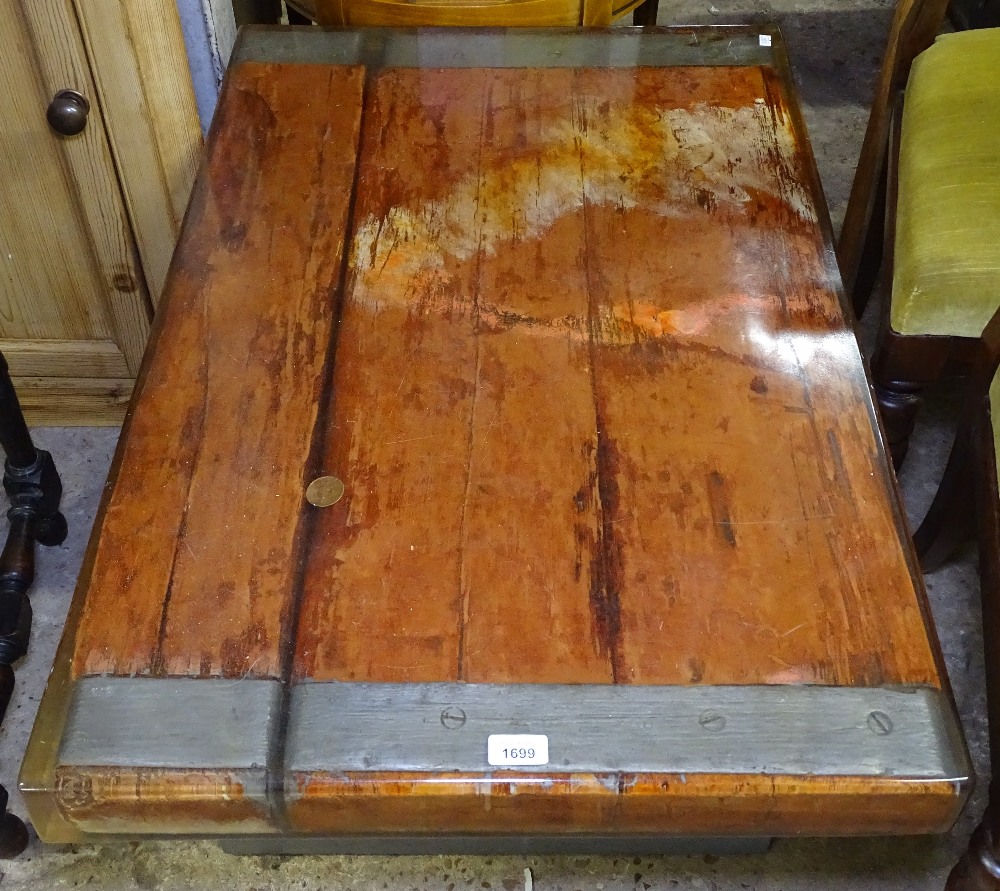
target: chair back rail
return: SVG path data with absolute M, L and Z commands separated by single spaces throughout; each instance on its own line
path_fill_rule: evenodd
M 867 271 L 871 280 L 878 270 L 863 270 L 864 260 L 878 266 L 881 237 L 875 232 L 875 257 L 865 251 L 877 206 L 884 193 L 887 150 L 894 95 L 904 88 L 913 61 L 917 55 L 931 45 L 938 33 L 948 8 L 948 0 L 899 0 L 893 17 L 868 123 L 838 245 L 838 256 L 846 292 L 854 299 L 855 311 L 860 313 L 867 298 L 867 288 L 858 288 L 859 280 Z

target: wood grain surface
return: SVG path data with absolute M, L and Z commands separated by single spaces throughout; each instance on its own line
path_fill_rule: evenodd
M 71 675 L 282 678 L 289 696 L 299 683 L 332 681 L 688 685 L 944 686 L 925 616 L 925 597 L 878 432 L 861 357 L 841 307 L 838 277 L 805 133 L 778 68 L 744 66 L 617 69 L 384 69 L 243 62 L 230 72 L 118 458 L 118 468 L 93 545 Z M 687 775 L 567 776 L 531 787 L 499 777 L 289 771 L 282 804 L 269 818 L 280 831 L 578 831 L 784 834 L 939 831 L 956 816 L 966 785 L 856 776 Z M 198 771 L 186 771 L 60 768 L 64 791 L 53 791 L 65 820 L 97 832 L 148 819 L 161 831 L 253 816 L 237 795 L 231 812 L 211 799 L 233 785 L 226 771 Z M 327 474 L 344 482 L 344 498 L 322 509 L 304 500 L 309 482 Z M 73 798 L 82 773 L 91 778 L 87 798 Z M 284 757 L 279 726 L 272 770 Z M 173 823 L 168 801 L 184 800 Z
M 280 647 L 296 573 L 295 542 L 303 504 L 302 495 L 334 316 L 331 294 L 339 281 L 345 217 L 353 179 L 363 71 L 349 67 L 322 70 L 296 65 L 277 72 L 264 66 L 244 65 L 231 80 L 213 129 L 209 160 L 192 199 L 186 233 L 172 270 L 168 302 L 159 311 L 156 341 L 139 386 L 141 390 L 123 436 L 121 470 L 104 518 L 74 660 L 77 673 L 279 677 Z
M 95 90 L 70 0 L 49 4 L 15 4 L 4 1 L 0 7 L 6 25 L 0 38 L 0 87 L 4 91 L 6 125 L 0 135 L 0 148 L 6 173 L 0 192 L 0 346 L 8 356 L 13 377 L 75 378 L 84 383 L 92 379 L 136 374 L 149 330 L 149 298 L 137 256 L 99 106 L 92 107 L 89 127 L 71 139 L 57 137 L 46 123 L 45 108 L 57 91 L 70 87 L 95 100 Z M 75 353 L 71 368 L 62 361 L 67 349 Z M 116 371 L 110 373 L 107 360 L 113 358 Z
M 456 775 L 308 775 L 297 776 L 288 815 L 296 829 L 329 834 L 362 832 L 429 831 L 446 825 L 450 831 L 538 833 L 602 829 L 618 833 L 773 835 L 857 835 L 947 831 L 955 817 L 956 790 L 949 783 L 902 783 L 891 778 L 805 778 L 717 775 L 675 775 L 536 777 L 536 782 L 508 782 L 500 775 L 484 783 L 482 778 Z
M 81 831 L 95 833 L 129 833 L 142 826 L 142 832 L 208 835 L 227 832 L 267 833 L 274 830 L 271 816 L 262 795 L 247 795 L 247 777 L 237 772 L 194 770 L 147 770 L 89 767 L 78 769 L 61 767 L 58 771 L 56 799 L 62 816 Z
M 114 155 L 105 131 L 105 109 L 99 104 L 86 50 L 71 0 L 42 4 L 0 3 L 0 12 L 6 24 L 0 36 L 0 82 L 5 98 L 5 126 L 0 136 L 0 150 L 6 174 L 0 186 L 0 347 L 7 360 L 26 417 L 31 425 L 121 423 L 150 329 L 151 302 L 117 175 Z M 81 134 L 68 139 L 56 135 L 46 123 L 45 108 L 56 92 L 71 87 L 91 99 L 90 123 Z
M 154 305 L 159 302 L 201 154 L 202 135 L 179 15 L 174 5 L 144 0 L 90 4 L 84 0 L 71 0 L 92 68 L 95 87 L 93 98 L 101 107 L 131 225 L 136 238 L 144 276 Z
M 592 71 L 389 71 L 374 77 L 362 146 L 351 255 L 321 470 L 345 480 L 345 499 L 315 516 L 303 589 L 295 673 L 315 680 L 684 683 L 939 683 L 886 476 L 873 471 L 878 450 L 860 358 L 839 304 L 836 280 L 799 158 L 801 151 L 774 74 L 746 68 Z

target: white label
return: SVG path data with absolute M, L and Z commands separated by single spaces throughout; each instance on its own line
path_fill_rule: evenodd
M 772 47 L 772 35 L 761 34 L 759 37 L 759 45 L 762 47 Z
M 488 764 L 496 766 L 531 765 L 544 765 L 548 763 L 548 739 L 546 735 L 523 734 L 493 734 L 488 737 Z

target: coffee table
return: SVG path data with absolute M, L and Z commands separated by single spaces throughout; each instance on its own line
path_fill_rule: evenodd
M 902 511 L 839 281 L 823 198 L 779 34 L 772 29 L 718 28 L 599 31 L 244 31 L 232 63 L 70 616 L 20 777 L 34 825 L 46 841 L 142 835 L 216 835 L 234 850 L 673 850 L 681 838 L 744 849 L 771 835 L 937 832 L 949 828 L 969 792 L 969 767 Z

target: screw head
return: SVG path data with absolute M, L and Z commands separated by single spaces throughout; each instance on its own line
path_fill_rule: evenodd
M 700 726 L 707 731 L 715 733 L 723 730 L 726 725 L 726 719 L 724 715 L 714 711 L 706 710 L 699 717 L 698 721 Z
M 466 714 L 460 707 L 452 706 L 448 706 L 441 712 L 440 719 L 442 726 L 449 730 L 461 728 L 465 724 L 467 719 Z
M 866 722 L 869 729 L 873 734 L 880 736 L 888 735 L 892 732 L 894 724 L 890 718 L 884 711 L 876 710 L 869 713 Z

